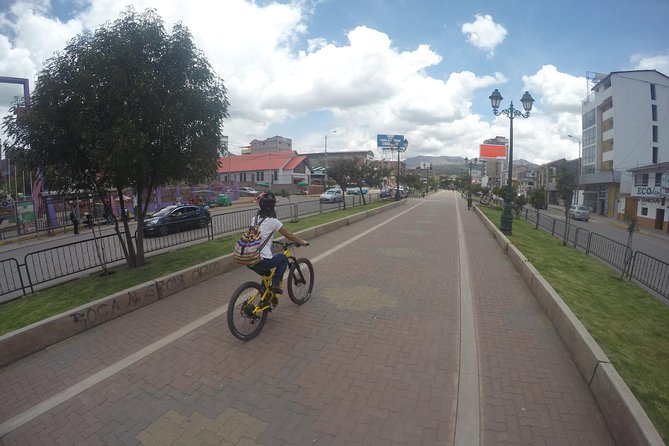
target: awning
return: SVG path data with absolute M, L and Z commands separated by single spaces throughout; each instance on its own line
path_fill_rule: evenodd
M 307 186 L 309 185 L 308 181 L 303 179 L 302 181 L 301 179 L 301 181 L 297 183 L 297 185 L 302 186 Z

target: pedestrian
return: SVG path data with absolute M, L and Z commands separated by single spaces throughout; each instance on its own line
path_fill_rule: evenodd
M 88 228 L 93 229 L 93 220 L 89 212 L 85 212 L 84 215 L 84 223 Z
M 74 234 L 79 234 L 78 229 L 79 223 L 79 219 L 78 210 L 74 207 L 72 207 L 70 212 L 69 217 L 73 225 L 74 230 Z

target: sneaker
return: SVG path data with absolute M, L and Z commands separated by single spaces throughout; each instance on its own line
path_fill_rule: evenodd
M 274 285 L 270 287 L 270 291 L 271 291 L 276 294 L 282 294 L 283 291 L 281 287 L 279 286 L 274 286 Z

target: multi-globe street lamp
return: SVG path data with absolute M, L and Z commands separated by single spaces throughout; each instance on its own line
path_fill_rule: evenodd
M 519 110 L 515 109 L 511 101 L 509 109 L 498 110 L 503 99 L 498 89 L 495 89 L 489 98 L 493 109 L 494 116 L 504 115 L 508 117 L 510 121 L 510 130 L 508 160 L 508 175 L 507 188 L 504 207 L 500 223 L 500 231 L 506 235 L 512 235 L 512 229 L 513 217 L 512 213 L 513 205 L 512 178 L 513 156 L 513 119 L 517 117 L 529 118 L 534 100 L 527 90 L 520 100 L 526 113 L 523 113 Z
M 579 204 L 578 201 L 579 190 L 580 186 L 581 166 L 582 161 L 581 148 L 581 139 L 573 135 L 570 134 L 566 135 L 570 138 L 574 139 L 578 142 L 579 148 L 578 157 L 579 155 L 578 162 L 578 169 L 576 179 L 576 200 L 575 204 Z
M 471 186 L 472 182 L 472 166 L 478 164 L 478 158 L 470 159 L 469 160 L 466 156 L 465 159 L 465 164 L 468 166 L 469 170 L 469 183 Z

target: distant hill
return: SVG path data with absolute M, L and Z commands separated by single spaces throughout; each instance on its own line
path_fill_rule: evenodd
M 460 156 L 418 156 L 414 157 L 411 157 L 404 160 L 408 168 L 412 168 L 419 167 L 423 163 L 432 163 L 433 166 L 456 165 L 464 165 L 465 161 L 465 158 Z M 538 165 L 523 159 L 514 159 L 514 164 L 533 167 L 537 167 Z
M 404 161 L 408 169 L 414 169 L 421 166 L 422 163 L 432 164 L 434 173 L 450 175 L 456 175 L 466 173 L 468 168 L 465 164 L 465 158 L 460 156 L 418 156 L 407 158 Z M 514 165 L 520 165 L 532 167 L 537 167 L 538 165 L 523 159 L 514 159 Z

